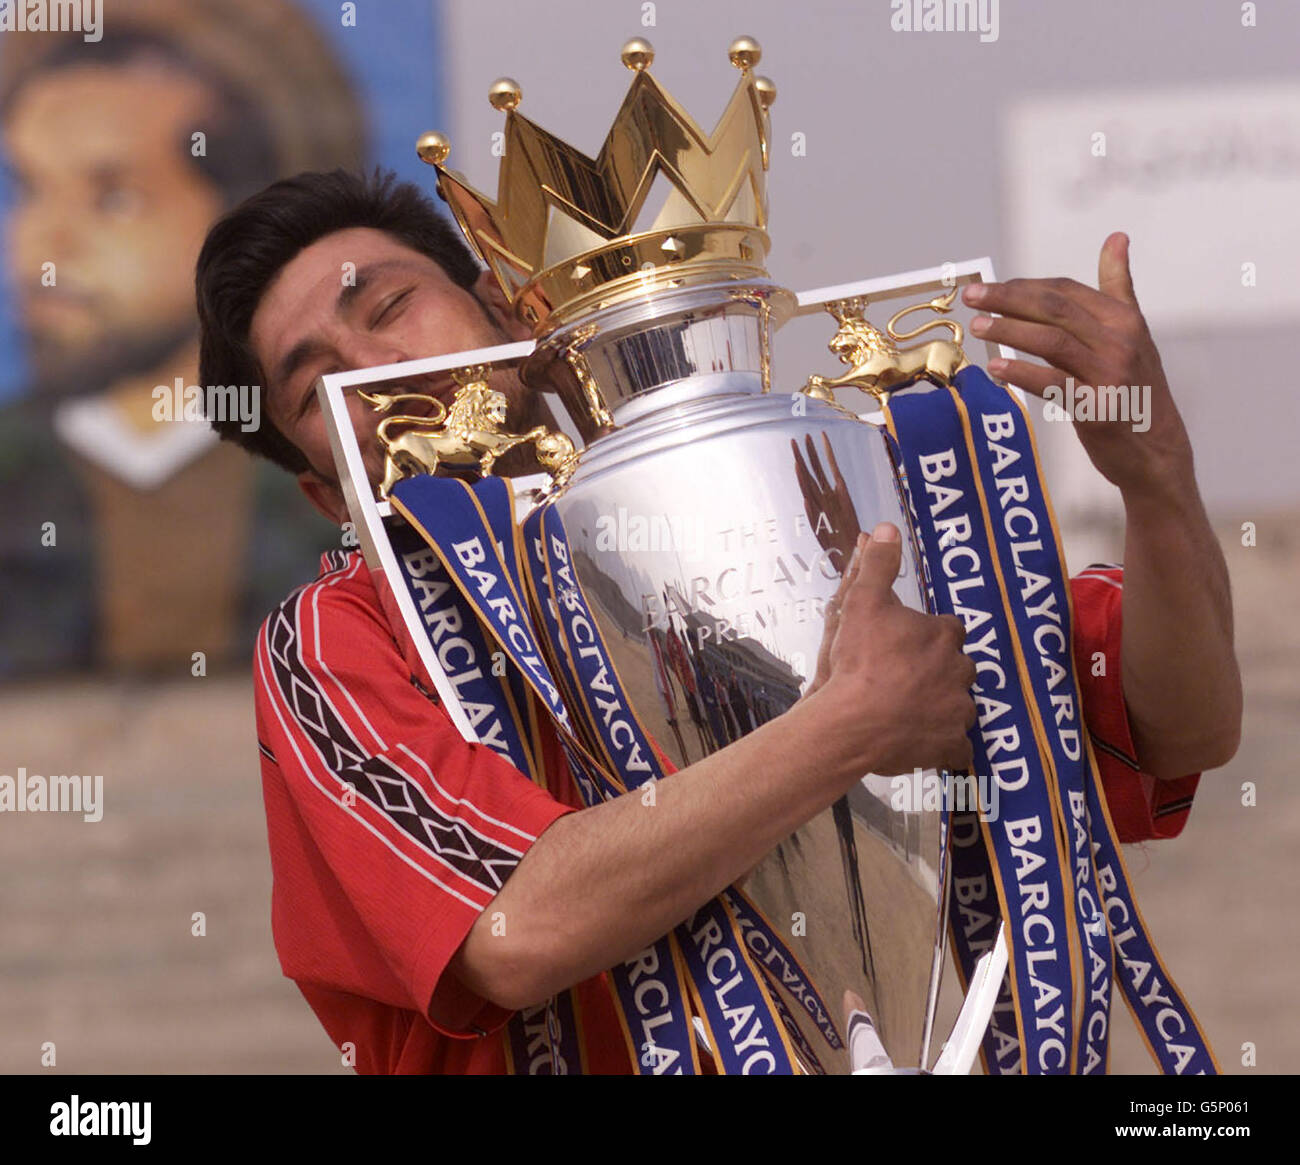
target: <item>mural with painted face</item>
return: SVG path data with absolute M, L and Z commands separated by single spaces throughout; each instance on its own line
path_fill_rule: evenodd
M 359 166 L 369 159 L 366 79 L 341 61 L 337 6 L 305 0 L 118 0 L 97 44 L 73 34 L 9 34 L 0 45 L 0 148 L 12 182 L 2 261 L 26 360 L 20 390 L 0 413 L 0 481 L 8 506 L 0 531 L 0 576 L 9 594 L 27 596 L 0 613 L 0 677 L 87 666 L 167 672 L 187 667 L 195 650 L 212 662 L 243 656 L 263 610 L 314 570 L 316 550 L 338 542 L 338 533 L 303 517 L 288 481 L 217 441 L 204 424 L 160 423 L 153 410 L 155 386 L 194 382 L 198 370 L 192 269 L 205 232 L 214 217 L 277 178 L 306 169 Z M 432 6 L 423 0 L 401 0 L 393 13 L 409 30 L 408 75 L 427 67 L 419 30 L 432 34 Z M 362 53 L 390 75 L 405 66 L 390 53 Z

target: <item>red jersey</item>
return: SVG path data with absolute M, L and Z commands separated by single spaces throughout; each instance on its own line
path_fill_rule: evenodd
M 474 996 L 445 970 L 472 927 L 532 843 L 558 817 L 582 806 L 570 782 L 545 791 L 491 749 L 464 740 L 447 717 L 382 580 L 378 590 L 359 552 L 324 554 L 319 578 L 292 594 L 261 626 L 255 660 L 257 724 L 273 876 L 272 927 L 283 973 L 294 980 L 337 1047 L 350 1052 L 360 1073 L 482 1074 L 507 1072 L 506 1010 Z M 1121 570 L 1097 567 L 1071 580 L 1076 610 L 1075 649 L 1086 714 L 1114 822 L 1123 842 L 1175 836 L 1184 825 L 1198 777 L 1162 782 L 1142 773 L 1135 759 L 1121 690 L 1119 669 Z M 603 975 L 581 983 L 575 991 L 588 1073 L 628 1073 L 632 1066 Z M 549 728 L 540 742 L 548 772 L 564 772 L 558 740 Z M 1106 661 L 1102 676 L 1092 664 L 1097 652 Z

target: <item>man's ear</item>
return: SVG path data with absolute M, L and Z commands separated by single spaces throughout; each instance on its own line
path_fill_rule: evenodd
M 338 485 L 311 469 L 298 474 L 297 481 L 300 489 L 315 509 L 328 520 L 341 527 L 349 520 L 346 503 L 341 490 Z
M 527 340 L 532 338 L 532 329 L 516 317 L 504 292 L 490 270 L 484 269 L 476 280 L 472 289 L 473 293 L 489 310 L 494 319 L 512 340 Z

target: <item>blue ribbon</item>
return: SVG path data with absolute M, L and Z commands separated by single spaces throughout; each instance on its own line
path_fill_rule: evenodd
M 502 479 L 488 478 L 484 481 L 492 483 L 490 487 L 475 490 L 476 496 L 483 511 L 514 590 L 514 595 L 521 609 L 526 609 L 528 601 L 520 581 L 514 541 L 516 527 L 513 518 L 513 498 L 509 487 Z M 537 739 L 534 705 L 523 677 L 515 667 L 502 668 L 517 708 L 528 710 L 527 728 L 529 742 Z
M 1006 392 L 998 388 L 979 367 L 970 366 L 955 377 L 960 406 L 966 409 L 977 464 L 993 523 L 995 545 L 1011 601 L 1009 605 L 1025 657 L 1033 701 L 1039 711 L 1055 770 L 1059 805 L 1064 809 L 1077 921 L 1083 944 L 1083 966 L 1088 985 L 1081 995 L 1076 1071 L 1082 1074 L 1106 1072 L 1113 956 L 1093 860 L 1085 794 L 1089 779 L 1081 700 L 1075 683 L 1069 589 L 1053 533 L 1054 527 L 1029 435 L 1028 420 Z
M 583 1075 L 583 1059 L 577 1013 L 577 1003 L 573 990 L 567 990 L 543 1003 L 517 1012 L 506 1027 L 511 1074 L 546 1075 Z
M 456 691 L 460 703 L 481 742 L 535 780 L 539 777 L 537 763 L 523 734 L 523 719 L 530 698 L 522 685 L 506 694 L 492 671 L 494 654 L 482 633 L 477 617 L 461 596 L 432 549 L 411 526 L 404 522 L 389 522 L 387 528 L 399 569 L 420 615 L 435 656 Z
M 980 368 L 969 367 L 956 376 L 956 386 L 969 413 L 976 454 L 988 497 L 997 496 L 1002 523 L 995 522 L 1004 568 L 1009 564 L 1019 582 L 1011 605 L 1054 753 L 1072 851 L 1078 911 L 1084 937 L 1089 986 L 1084 998 L 1080 1072 L 1105 1071 L 1113 958 L 1119 955 L 1121 989 L 1163 1073 L 1217 1074 L 1213 1056 L 1190 1008 L 1162 964 L 1140 914 L 1119 851 L 1085 728 L 1072 651 L 1072 603 L 1054 518 L 1042 481 L 1027 415 L 1017 399 L 994 384 Z
M 845 1048 L 832 1014 L 804 969 L 768 921 L 748 897 L 733 887 L 723 892 L 722 898 L 736 922 L 746 947 L 757 964 L 773 984 L 781 989 L 811 1017 L 829 1048 L 839 1050 Z M 787 1030 L 797 1031 L 787 1024 Z
M 534 611 L 539 615 L 544 642 L 552 646 L 553 673 L 572 701 L 577 704 L 576 688 L 577 677 L 566 652 L 560 649 L 564 639 L 548 574 L 548 560 L 540 527 L 542 514 L 535 509 L 526 518 L 522 528 L 525 575 Z M 587 752 L 570 747 L 568 754 L 585 801 L 589 805 L 621 795 L 624 789 L 610 779 L 604 767 L 588 757 Z M 585 739 L 588 749 L 599 750 L 595 739 Z M 581 721 L 576 727 L 581 731 L 588 727 Z M 585 738 L 591 734 L 583 732 Z
M 595 735 L 605 759 L 627 788 L 636 788 L 648 780 L 659 780 L 663 774 L 655 749 L 626 696 L 582 590 L 573 573 L 569 546 L 557 511 L 544 505 L 540 511 L 539 530 L 556 620 L 561 636 L 556 649 L 572 672 L 575 693 L 585 713 L 584 722 Z
M 993 853 L 1003 915 L 1012 934 L 1010 971 L 1020 1046 L 1030 1073 L 1069 1073 L 1074 1049 L 1072 918 L 1056 837 L 1054 810 L 1027 703 L 1021 696 L 1014 642 L 994 573 L 994 563 L 959 415 L 947 391 L 898 395 L 890 400 L 889 414 L 906 470 L 921 539 L 925 546 L 937 610 L 961 618 L 967 630 L 965 649 L 979 672 L 973 693 L 979 719 L 970 733 L 976 772 L 998 783 L 1001 812 L 996 822 L 980 822 Z M 993 1040 L 995 1052 L 991 1066 L 1004 1073 L 1019 1070 L 1019 1057 L 1012 1063 L 1005 1040 Z
M 953 813 L 946 798 L 941 807 L 942 853 L 939 886 L 948 885 L 947 928 L 963 993 L 967 990 L 978 960 L 996 941 L 1001 908 L 978 813 Z M 988 1074 L 1000 1074 L 1002 1063 L 1014 1067 L 1018 1060 L 1019 1038 L 1010 974 L 1003 977 L 982 1045 L 982 1057 Z M 938 604 L 925 545 L 919 535 L 920 523 L 902 452 L 893 433 L 885 429 L 886 444 L 912 550 L 920 572 L 925 611 L 938 614 Z M 951 868 L 951 882 L 944 881 Z M 952 775 L 944 771 L 945 782 Z

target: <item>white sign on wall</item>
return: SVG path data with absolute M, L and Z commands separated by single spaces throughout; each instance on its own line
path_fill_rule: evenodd
M 1003 137 L 1003 169 L 1013 270 L 1028 277 L 1067 274 L 1095 286 L 1097 256 L 1104 238 L 1113 230 L 1126 230 L 1132 241 L 1132 263 L 1138 296 L 1151 326 L 1183 329 L 1292 321 L 1300 317 L 1300 85 L 1289 81 L 1240 85 L 1124 92 L 1110 90 L 1080 97 L 1043 96 L 1020 99 L 1007 111 Z

